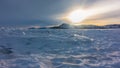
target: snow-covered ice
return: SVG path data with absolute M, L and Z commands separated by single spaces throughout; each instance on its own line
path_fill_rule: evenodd
M 94 30 L 95 29 L 90 30 L 70 29 L 35 29 L 31 30 L 27 29 L 23 30 L 19 29 L 8 29 L 1 29 L 0 32 L 0 68 L 120 68 L 120 31 L 119 29 L 109 30 L 98 30 L 100 29 Z

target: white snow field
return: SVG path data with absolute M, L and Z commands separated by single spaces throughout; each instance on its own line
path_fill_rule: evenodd
M 120 68 L 120 30 L 118 29 L 105 30 L 96 29 L 98 30 L 93 29 L 91 30 L 69 29 L 35 29 L 31 30 L 27 29 L 23 30 L 17 29 L 12 30 L 6 29 L 0 29 L 0 68 Z

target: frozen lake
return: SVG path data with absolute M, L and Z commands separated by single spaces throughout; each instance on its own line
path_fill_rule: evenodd
M 0 32 L 0 68 L 120 68 L 120 31 L 119 29 L 109 30 L 89 30 L 69 29 L 44 29 L 24 30 L 9 30 L 1 29 Z

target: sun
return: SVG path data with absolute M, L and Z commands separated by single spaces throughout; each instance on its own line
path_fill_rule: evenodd
M 84 10 L 78 9 L 79 10 L 75 10 L 69 13 L 66 18 L 68 19 L 66 20 L 68 20 L 72 23 L 79 23 L 86 19 L 90 14 L 88 13 Z

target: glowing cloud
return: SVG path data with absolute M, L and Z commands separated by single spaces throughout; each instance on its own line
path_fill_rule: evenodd
M 80 22 L 88 17 L 90 15 L 88 13 L 82 10 L 74 10 L 76 11 L 72 11 L 67 17 L 67 19 L 74 23 L 76 23 Z
M 120 11 L 120 6 L 119 8 L 120 4 L 120 0 L 101 0 L 99 1 L 98 1 L 94 4 L 86 9 L 83 8 L 79 9 L 72 10 L 67 16 L 65 16 L 70 22 L 75 23 L 79 23 L 87 19 L 91 19 L 91 17 L 98 16 L 98 15 L 101 16 L 102 14 L 106 14 L 107 15 L 106 13 L 109 13 L 115 11 Z

